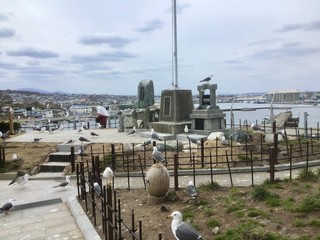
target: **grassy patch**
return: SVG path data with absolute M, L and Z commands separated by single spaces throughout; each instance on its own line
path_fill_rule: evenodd
M 299 212 L 307 213 L 309 212 L 320 211 L 320 190 L 318 190 L 318 191 L 303 198 L 302 201 L 296 209 Z
M 251 240 L 282 240 L 286 239 L 281 237 L 281 236 L 274 233 L 271 233 L 265 230 L 264 229 L 261 225 L 253 221 L 248 222 L 240 225 L 238 228 L 229 230 L 223 235 L 217 237 L 213 239 L 218 240 L 238 240 L 242 239 Z
M 304 168 L 300 170 L 299 170 L 297 179 L 304 182 L 311 182 L 316 181 L 318 180 L 318 176 L 316 172 L 311 169 Z
M 220 187 L 220 185 L 216 182 L 208 182 L 204 183 L 201 183 L 198 188 L 199 191 L 202 192 L 207 192 L 221 188 Z

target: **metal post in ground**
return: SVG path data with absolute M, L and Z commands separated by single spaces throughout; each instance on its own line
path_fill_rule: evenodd
M 269 160 L 270 176 L 270 182 L 273 183 L 274 183 L 275 177 L 274 161 L 275 151 L 274 147 L 271 147 L 270 150 L 269 156 Z
M 179 164 L 178 161 L 178 157 L 175 153 L 174 158 L 174 181 L 175 191 L 178 191 L 179 190 L 178 177 L 178 168 Z

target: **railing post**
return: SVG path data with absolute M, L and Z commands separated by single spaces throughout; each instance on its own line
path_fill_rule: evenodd
M 270 150 L 269 162 L 270 174 L 270 182 L 273 183 L 274 183 L 275 177 L 275 172 L 274 159 L 275 151 L 274 147 L 271 147 Z
M 175 153 L 174 158 L 174 181 L 175 191 L 178 191 L 179 190 L 178 177 L 178 168 L 179 164 L 178 159 L 178 157 Z
M 73 173 L 75 170 L 75 158 L 74 147 L 71 147 L 70 151 L 71 149 L 71 157 L 70 155 L 71 159 L 71 172 Z

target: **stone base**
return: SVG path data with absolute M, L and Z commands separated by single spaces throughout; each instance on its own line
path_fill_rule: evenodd
M 165 202 L 165 196 L 161 197 L 157 197 L 148 195 L 148 204 L 151 205 L 157 205 L 162 203 Z
M 175 135 L 180 133 L 184 133 L 184 129 L 186 124 L 190 130 L 191 126 L 191 121 L 179 122 L 169 122 L 161 121 L 159 122 L 154 122 L 152 123 L 152 127 L 156 132 L 161 133 L 166 133 L 173 134 L 174 139 L 169 139 L 171 140 L 175 139 Z

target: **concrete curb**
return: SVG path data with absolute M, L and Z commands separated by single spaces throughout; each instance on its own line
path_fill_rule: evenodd
M 86 240 L 102 240 L 84 211 L 83 210 L 76 197 L 68 197 L 67 200 L 67 204 L 79 228 L 83 235 Z

